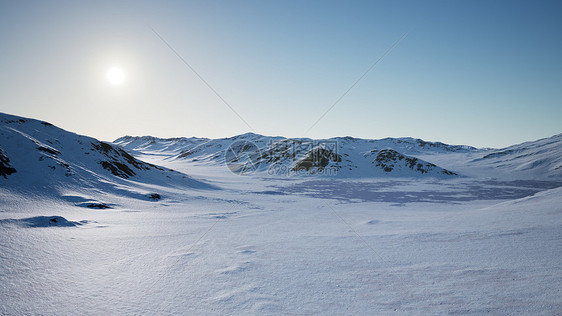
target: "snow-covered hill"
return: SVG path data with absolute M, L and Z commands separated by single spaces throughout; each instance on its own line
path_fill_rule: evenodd
M 388 138 L 375 140 L 344 137 L 321 139 L 272 137 L 251 133 L 220 139 L 196 138 L 175 138 L 165 139 L 148 136 L 140 137 L 125 136 L 111 143 L 101 142 L 95 139 L 65 131 L 45 122 L 0 113 L 0 179 L 11 187 L 28 188 L 40 187 L 52 189 L 70 184 L 82 187 L 97 188 L 102 184 L 119 187 L 118 183 L 132 183 L 178 187 L 206 188 L 211 186 L 195 180 L 182 173 L 158 165 L 163 165 L 183 172 L 199 167 L 220 167 L 228 173 L 227 165 L 234 173 L 246 173 L 256 172 L 263 175 L 326 175 L 347 178 L 386 177 L 422 177 L 451 178 L 459 175 L 480 177 L 555 180 L 562 179 L 562 134 L 501 149 L 480 149 L 463 145 L 450 145 L 438 142 L 429 142 L 413 138 Z
M 220 166 L 225 164 L 225 152 L 236 145 L 254 148 L 246 151 L 235 148 L 236 153 L 245 153 L 245 159 L 236 166 L 242 173 L 256 171 L 271 174 L 321 174 L 336 175 L 340 177 L 439 177 L 464 176 L 509 179 L 557 180 L 562 179 L 562 134 L 501 149 L 481 149 L 464 145 L 450 145 L 438 142 L 429 142 L 413 138 L 388 138 L 375 140 L 346 137 L 322 139 L 271 137 L 248 133 L 228 138 L 217 139 L 197 138 L 179 138 L 163 139 L 149 136 L 139 137 L 124 136 L 113 142 L 140 156 L 144 159 L 158 158 L 153 161 L 176 162 L 171 165 L 202 166 Z
M 180 138 L 162 139 L 149 136 L 137 137 L 125 136 L 113 142 L 134 153 L 150 156 L 158 156 L 167 160 L 179 160 L 190 163 L 213 165 L 222 165 L 226 163 L 231 167 L 236 163 L 235 172 L 247 173 L 255 171 L 267 173 L 271 175 L 302 174 L 319 174 L 344 177 L 377 177 L 382 176 L 415 177 L 421 176 L 442 177 L 457 176 L 456 172 L 444 169 L 430 162 L 415 157 L 420 154 L 433 155 L 452 153 L 471 153 L 480 151 L 474 147 L 430 142 L 412 138 L 389 138 L 378 140 L 359 139 L 350 137 L 342 137 L 318 140 L 306 138 L 289 138 L 264 136 L 252 133 L 248 133 L 228 138 L 217 139 L 195 138 Z M 235 152 L 230 159 L 225 153 L 230 150 Z M 241 160 L 239 155 L 244 155 L 245 159 Z
M 431 155 L 421 154 L 419 158 L 429 159 L 443 167 L 453 169 L 464 175 L 475 177 L 494 177 L 508 179 L 560 180 L 562 180 L 562 134 L 558 134 L 547 138 L 526 142 L 500 149 L 490 149 L 466 153 L 452 153 L 449 155 Z
M 548 178 L 562 178 L 562 133 L 551 137 L 515 145 L 505 148 L 492 151 L 470 161 L 470 165 L 477 165 L 497 169 L 501 169 L 507 172 L 518 174 L 520 176 L 547 175 Z
M 389 314 L 498 314 L 557 315 L 562 306 L 559 296 L 562 218 L 562 181 L 489 179 L 513 169 L 516 176 L 532 171 L 537 178 L 557 175 L 560 156 L 560 136 L 496 150 L 430 143 L 414 139 L 361 140 L 348 137 L 324 140 L 290 139 L 249 134 L 224 139 L 125 137 L 112 144 L 67 132 L 45 122 L 0 114 L 0 315 L 68 315 L 85 314 L 130 315 L 192 314 L 196 315 Z M 304 173 L 302 177 L 267 177 L 271 173 Z M 234 172 L 255 168 L 257 176 L 243 177 Z M 315 176 L 322 171 L 336 170 L 339 178 Z M 178 170 L 197 178 L 206 179 L 204 183 L 167 168 Z M 458 177 L 437 165 L 461 174 L 476 177 Z M 221 189 L 205 190 L 207 183 L 213 183 Z
M 90 137 L 82 136 L 63 130 L 46 122 L 0 113 L 0 182 L 3 188 L 44 193 L 59 193 L 71 187 L 83 189 L 87 188 L 98 190 L 102 187 L 110 192 L 124 191 L 123 186 L 146 185 L 155 185 L 171 187 L 204 188 L 211 186 L 195 180 L 182 173 L 138 160 L 119 147 L 109 143 L 102 142 Z

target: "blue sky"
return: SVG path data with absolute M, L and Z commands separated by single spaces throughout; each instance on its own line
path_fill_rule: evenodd
M 0 111 L 45 120 L 72 131 L 106 140 L 128 135 L 224 137 L 247 132 L 249 128 L 151 31 L 153 27 L 251 126 L 253 132 L 268 135 L 322 138 L 341 136 L 372 138 L 412 136 L 434 141 L 492 147 L 499 147 L 562 133 L 562 5 L 555 1 L 223 1 L 85 1 L 1 1 L 0 9 Z M 311 130 L 305 133 L 319 117 L 405 32 L 406 37 Z M 105 75 L 108 68 L 116 66 L 123 69 L 127 80 L 117 87 L 109 84 Z

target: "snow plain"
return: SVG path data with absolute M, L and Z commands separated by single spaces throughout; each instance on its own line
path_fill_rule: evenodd
M 137 182 L 133 178 L 112 183 L 120 190 L 103 190 L 71 184 L 59 187 L 55 196 L 48 190 L 26 190 L 0 182 L 0 314 L 13 315 L 107 315 L 128 314 L 159 315 L 292 314 L 375 315 L 379 314 L 546 315 L 562 314 L 562 182 L 551 179 L 506 179 L 493 177 L 417 178 L 351 178 L 300 176 L 270 176 L 265 173 L 243 176 L 233 174 L 223 165 L 173 159 L 164 151 L 130 151 L 137 159 L 176 170 L 211 186 L 189 188 Z M 104 202 L 110 209 L 83 208 L 84 201 Z M 157 192 L 162 198 L 156 201 L 138 198 L 140 192 Z M 447 156 L 435 156 L 436 161 L 448 162 Z

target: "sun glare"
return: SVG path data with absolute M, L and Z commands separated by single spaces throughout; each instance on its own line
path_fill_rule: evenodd
M 110 84 L 115 85 L 119 85 L 123 83 L 125 79 L 125 74 L 121 68 L 115 67 L 113 67 L 107 70 L 106 77 Z

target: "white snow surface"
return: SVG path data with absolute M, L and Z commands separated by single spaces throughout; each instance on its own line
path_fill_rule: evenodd
M 13 315 L 140 315 L 226 315 L 304 315 L 453 314 L 562 315 L 562 182 L 559 176 L 560 136 L 509 147 L 514 151 L 482 158 L 506 149 L 478 149 L 467 146 L 423 145 L 415 139 L 390 139 L 375 141 L 340 138 L 338 154 L 350 157 L 348 164 L 364 170 L 375 167 L 364 158 L 367 151 L 390 149 L 460 174 L 444 178 L 437 173 L 367 171 L 367 175 L 351 172 L 332 176 L 269 174 L 263 165 L 255 174 L 243 176 L 232 173 L 224 164 L 224 150 L 236 139 L 250 139 L 262 148 L 286 139 L 250 134 L 222 140 L 194 139 L 122 138 L 112 145 L 116 152 L 91 149 L 97 140 L 73 134 L 38 121 L 1 114 L 0 119 L 0 149 L 15 172 L 0 177 L 0 314 Z M 101 160 L 128 164 L 136 174 L 126 177 L 116 175 L 101 165 Z M 136 158 L 132 165 L 119 150 L 120 145 Z M 177 157 L 187 150 L 198 152 L 187 159 Z M 510 174 L 504 170 L 520 166 L 521 173 Z M 527 164 L 539 158 L 543 163 Z

